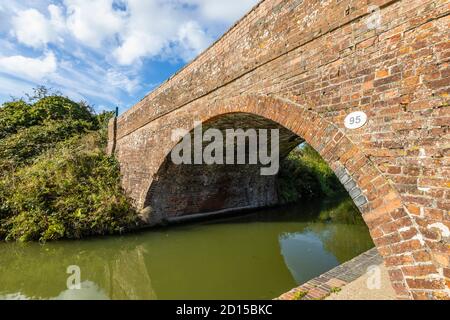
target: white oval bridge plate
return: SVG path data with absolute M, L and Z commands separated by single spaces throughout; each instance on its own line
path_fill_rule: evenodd
M 357 111 L 350 114 L 345 118 L 345 127 L 349 129 L 357 129 L 363 127 L 367 122 L 368 119 L 367 114 L 361 111 Z

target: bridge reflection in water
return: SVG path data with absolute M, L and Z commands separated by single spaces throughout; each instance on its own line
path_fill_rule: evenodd
M 307 207 L 296 207 L 272 209 L 232 218 L 144 232 L 139 234 L 81 241 L 50 243 L 43 246 L 35 244 L 0 243 L 0 298 L 73 299 L 271 299 L 299 284 L 305 282 L 371 248 L 373 244 L 367 229 L 357 211 L 353 211 L 351 203 L 343 202 L 339 204 L 313 204 Z M 66 283 L 69 275 L 66 271 L 69 265 L 78 265 L 81 269 L 82 290 L 67 290 Z

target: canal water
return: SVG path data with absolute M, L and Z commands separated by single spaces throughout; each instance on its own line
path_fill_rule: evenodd
M 91 239 L 80 241 L 62 241 L 43 245 L 37 244 L 0 243 L 0 299 L 272 299 L 287 291 L 372 248 L 373 244 L 367 228 L 349 200 L 336 203 L 322 203 L 263 210 L 241 216 L 141 232 L 129 235 Z M 73 284 L 72 271 L 80 268 L 81 290 L 69 290 L 67 285 Z

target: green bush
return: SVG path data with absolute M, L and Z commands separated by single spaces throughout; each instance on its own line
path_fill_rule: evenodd
M 44 97 L 31 104 L 21 100 L 5 103 L 0 110 L 0 139 L 16 133 L 21 129 L 28 128 L 33 126 L 40 125 L 46 121 L 51 120 L 61 120 L 72 121 L 76 120 L 90 122 L 94 124 L 96 120 L 89 107 L 84 103 L 76 103 L 67 98 L 62 96 L 53 95 Z
M 2 218 L 0 235 L 9 240 L 17 239 L 22 241 L 35 240 L 45 241 L 63 238 L 80 238 L 84 236 L 99 234 L 108 234 L 121 232 L 135 223 L 135 215 L 128 199 L 124 196 L 120 187 L 120 178 L 118 166 L 114 158 L 108 156 L 104 153 L 101 133 L 95 132 L 82 136 L 77 136 L 60 143 L 53 149 L 43 154 L 31 165 L 18 170 L 0 181 L 0 199 L 2 199 Z
M 281 204 L 293 203 L 297 202 L 301 199 L 311 199 L 321 197 L 333 197 L 340 196 L 345 194 L 345 190 L 332 170 L 316 151 L 308 145 L 304 144 L 291 152 L 286 159 L 282 161 L 279 175 L 278 176 L 278 188 L 279 200 Z
M 44 120 L 81 120 L 94 122 L 94 117 L 90 109 L 85 103 L 76 103 L 65 97 L 59 96 L 49 96 L 41 99 L 34 103 L 31 110 L 33 115 L 35 119 Z
M 86 236 L 119 233 L 137 224 L 136 215 L 128 198 L 124 195 L 120 186 L 119 166 L 115 159 L 105 154 L 107 134 L 106 126 L 112 114 L 108 113 L 94 115 L 86 104 L 74 102 L 65 97 L 56 95 L 48 96 L 43 95 L 29 103 L 22 100 L 6 103 L 0 110 L 0 239 L 27 241 L 36 240 L 42 241 L 55 240 L 63 238 L 77 239 Z
M 1 140 L 0 149 L 0 176 L 7 171 L 29 164 L 34 160 L 34 158 L 47 150 L 53 148 L 57 142 L 63 141 L 77 134 L 84 133 L 96 128 L 93 123 L 82 120 L 63 121 L 47 120 L 42 124 L 19 130 L 16 134 L 10 135 Z
M 19 128 L 24 128 L 38 123 L 33 120 L 31 112 L 31 106 L 22 100 L 10 102 L 4 104 L 0 109 L 0 140 L 8 136 L 8 135 L 16 133 Z

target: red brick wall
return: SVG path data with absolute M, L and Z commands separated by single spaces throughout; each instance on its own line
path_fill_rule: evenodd
M 394 287 L 401 298 L 449 298 L 450 249 L 448 233 L 450 199 L 449 132 L 450 114 L 448 106 L 450 44 L 449 40 L 450 8 L 448 1 L 434 0 L 365 1 L 265 0 L 206 52 L 119 118 L 117 122 L 117 157 L 121 163 L 124 187 L 136 201 L 139 208 L 143 206 L 154 177 L 174 145 L 170 139 L 172 128 L 192 129 L 193 118 L 205 120 L 231 112 L 249 112 L 265 117 L 278 123 L 302 137 L 320 152 L 350 191 L 365 218 L 378 249 L 389 268 Z M 342 121 L 349 112 L 363 110 L 369 117 L 368 125 L 358 130 L 346 130 Z M 368 3 L 381 6 L 381 26 L 375 29 L 368 28 Z

